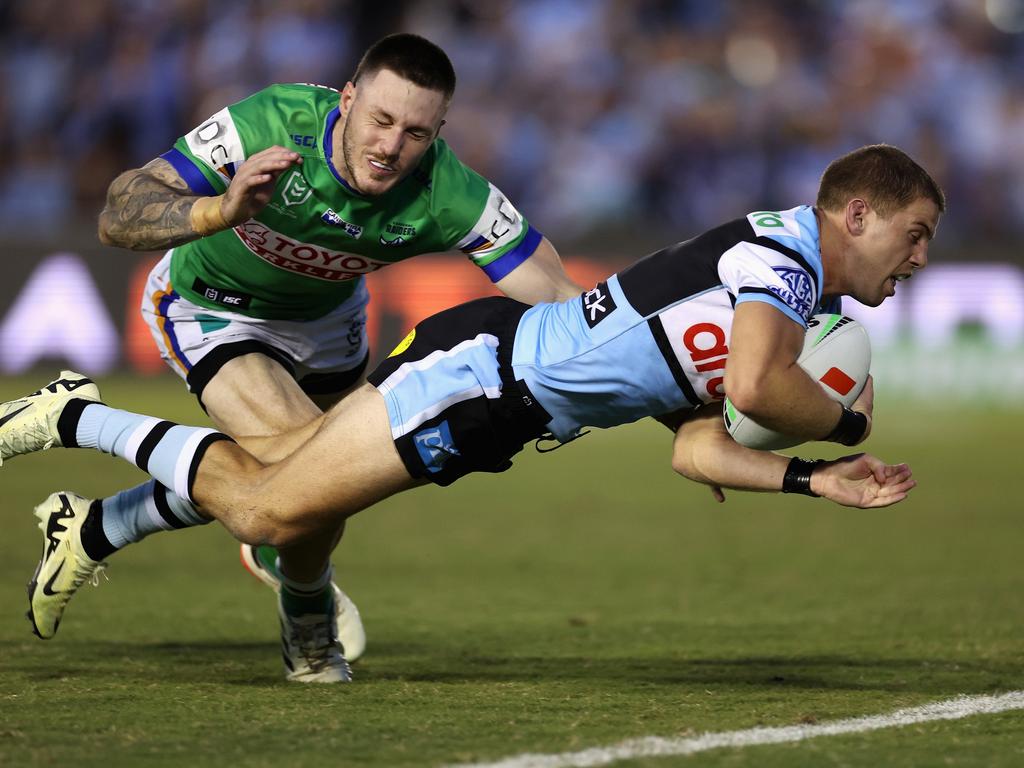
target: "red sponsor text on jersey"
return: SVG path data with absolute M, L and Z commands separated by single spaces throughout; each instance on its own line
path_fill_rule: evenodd
M 713 323 L 701 322 L 691 326 L 684 331 L 683 342 L 697 371 L 702 373 L 714 370 L 724 371 L 729 351 L 726 341 L 726 333 L 721 327 Z M 706 381 L 706 390 L 713 399 L 724 399 L 724 376 L 715 376 Z M 711 343 L 707 344 L 703 334 L 711 334 Z
M 311 244 L 293 241 L 255 221 L 251 220 L 233 229 L 243 244 L 257 256 L 276 267 L 329 281 L 343 281 L 376 271 L 390 263 L 372 259 L 366 256 L 327 249 Z

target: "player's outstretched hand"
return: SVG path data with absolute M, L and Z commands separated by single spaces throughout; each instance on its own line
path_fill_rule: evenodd
M 299 153 L 280 146 L 273 146 L 259 152 L 246 159 L 238 169 L 225 194 L 221 204 L 221 212 L 230 226 L 236 226 L 246 221 L 264 208 L 272 198 L 277 180 L 288 169 L 303 162 Z
M 856 454 L 820 464 L 814 471 L 811 478 L 811 487 L 814 492 L 839 504 L 850 507 L 867 508 L 885 507 L 902 501 L 916 484 L 908 464 L 888 465 L 870 454 Z

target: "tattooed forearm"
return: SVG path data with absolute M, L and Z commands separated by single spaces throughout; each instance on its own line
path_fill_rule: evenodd
M 164 159 L 156 159 L 140 169 L 130 170 L 117 177 L 108 189 L 106 205 L 99 218 L 99 237 L 103 243 L 136 250 L 156 250 L 172 247 L 199 238 L 190 221 L 190 212 L 196 198 L 172 166 Z

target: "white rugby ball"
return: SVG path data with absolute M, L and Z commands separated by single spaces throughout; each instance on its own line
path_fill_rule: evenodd
M 870 342 L 866 329 L 852 318 L 837 314 L 816 314 L 809 320 L 802 351 L 797 362 L 812 378 L 819 382 L 828 394 L 848 407 L 852 405 L 865 386 L 870 370 L 871 355 Z M 727 396 L 724 405 L 723 414 L 727 430 L 736 441 L 747 447 L 763 450 L 775 450 L 794 446 L 806 441 L 802 439 L 764 428 L 735 408 Z

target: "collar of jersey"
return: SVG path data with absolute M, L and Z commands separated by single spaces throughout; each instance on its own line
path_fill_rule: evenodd
M 340 107 L 336 107 L 327 115 L 325 131 L 321 145 L 323 148 L 326 164 L 336 179 L 350 192 L 361 197 L 364 195 L 351 186 L 340 174 L 334 165 L 332 160 L 333 152 L 333 129 L 335 125 L 340 117 Z

